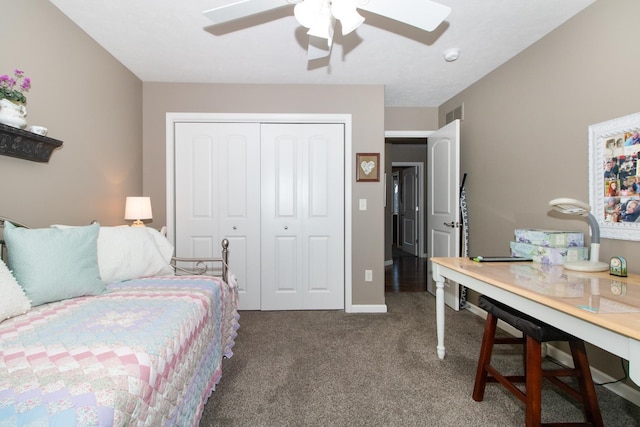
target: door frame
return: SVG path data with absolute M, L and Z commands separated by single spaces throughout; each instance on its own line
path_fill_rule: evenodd
M 352 181 L 353 166 L 351 160 L 352 152 L 352 114 L 306 114 L 246 113 L 174 113 L 168 112 L 166 116 L 166 195 L 167 237 L 174 245 L 175 227 L 175 217 L 173 209 L 175 202 L 175 176 L 174 163 L 175 143 L 174 124 L 178 122 L 241 122 L 252 123 L 336 123 L 343 124 L 345 129 L 344 142 L 344 267 L 344 300 L 345 312 L 353 312 L 352 291 Z
M 418 130 L 392 131 L 385 131 L 385 138 L 427 138 L 435 131 L 431 130 Z M 426 184 L 424 181 L 424 176 L 426 165 L 423 163 L 418 163 L 422 165 L 423 169 L 419 170 L 419 195 L 420 199 L 419 204 L 419 212 L 421 217 L 419 220 L 423 230 L 426 230 L 426 220 L 424 216 L 425 209 L 424 202 L 424 185 Z M 424 258 L 428 257 L 429 255 L 426 251 L 427 246 L 426 245 L 427 236 L 425 234 L 420 241 L 419 253 L 419 257 Z M 403 162 L 392 162 L 392 165 L 403 164 Z M 412 162 L 408 165 L 414 165 Z

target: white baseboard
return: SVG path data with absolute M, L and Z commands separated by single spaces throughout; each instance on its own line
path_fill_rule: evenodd
M 352 305 L 348 312 L 351 313 L 387 313 L 387 307 L 385 303 L 380 305 Z
M 621 382 L 603 385 L 608 389 L 619 396 L 640 407 L 640 391 L 637 390 Z M 573 361 L 571 355 L 553 346 L 547 345 L 546 350 L 547 355 L 565 366 L 573 366 Z M 592 377 L 595 383 L 605 383 L 617 380 L 616 379 L 597 369 L 591 366 L 591 371 Z M 499 321 L 497 326 L 510 334 L 516 336 L 521 336 L 520 331 L 506 323 Z M 474 305 L 469 303 L 467 309 L 474 314 L 486 320 L 486 311 Z

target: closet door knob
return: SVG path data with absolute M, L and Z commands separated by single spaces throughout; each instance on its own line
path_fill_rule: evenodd
M 284 230 L 288 230 L 288 226 L 284 226 Z
M 237 230 L 237 226 L 233 226 L 233 228 L 232 226 L 233 230 Z

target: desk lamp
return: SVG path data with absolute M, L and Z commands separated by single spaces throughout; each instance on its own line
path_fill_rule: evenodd
M 150 197 L 126 197 L 125 212 L 125 220 L 134 220 L 131 226 L 145 226 L 142 220 L 148 219 L 152 219 L 152 210 L 150 201 Z
M 549 204 L 553 209 L 567 215 L 576 215 L 586 217 L 589 223 L 591 231 L 591 238 L 590 259 L 564 263 L 564 268 L 571 270 L 589 272 L 605 271 L 609 269 L 609 264 L 599 261 L 600 231 L 598 223 L 595 217 L 590 213 L 591 207 L 586 203 L 570 198 L 560 198 L 549 201 Z

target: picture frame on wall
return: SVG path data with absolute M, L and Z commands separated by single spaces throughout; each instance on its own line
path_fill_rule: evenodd
M 380 153 L 356 153 L 356 182 L 380 182 L 380 173 L 379 169 Z
M 599 225 L 601 237 L 626 240 L 640 240 L 640 178 L 638 166 L 638 158 L 640 154 L 640 112 L 589 126 L 589 172 L 590 184 L 589 189 L 591 210 Z

